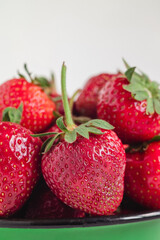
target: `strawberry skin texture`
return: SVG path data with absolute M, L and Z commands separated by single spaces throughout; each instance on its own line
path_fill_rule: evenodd
M 63 203 L 63 202 L 56 197 L 47 185 L 43 182 L 34 190 L 34 191 L 30 198 L 26 212 L 25 217 L 29 219 L 53 219 L 72 218 L 80 218 L 85 216 L 85 213 L 76 209 L 71 208 Z
M 130 82 L 125 78 L 117 78 L 116 80 L 112 81 L 106 83 L 103 88 L 99 94 L 97 108 L 98 119 L 99 118 L 107 121 L 115 127 L 115 131 L 123 143 L 133 143 L 146 141 L 150 139 L 156 135 L 160 133 L 160 117 L 157 113 L 146 115 L 146 100 L 140 102 L 136 100 L 132 97 L 130 93 L 123 89 L 123 85 L 126 85 Z
M 113 80 L 115 77 L 119 75 L 120 74 L 109 74 L 105 73 L 107 74 L 102 74 L 93 77 L 88 80 L 78 98 L 75 103 L 75 111 L 78 115 L 87 116 L 92 118 L 96 118 L 97 117 L 97 113 L 96 109 L 97 101 L 98 94 L 99 92 L 107 81 Z
M 40 87 L 28 82 L 25 79 L 21 78 L 19 79 L 13 79 L 8 81 L 4 83 L 0 86 L 0 119 L 2 119 L 2 113 L 5 108 L 10 106 L 13 107 L 18 108 L 18 107 L 22 101 L 24 105 L 21 123 L 22 127 L 23 126 L 35 133 L 40 132 L 41 132 L 47 128 L 51 123 L 54 117 L 53 114 L 54 109 L 55 111 L 55 105 L 42 90 Z
M 105 215 L 110 214 L 115 211 L 120 204 L 123 196 L 124 184 L 124 173 L 126 160 L 125 159 L 125 154 L 123 146 L 120 140 L 114 132 L 109 130 L 100 135 L 90 135 L 90 139 L 80 137 L 72 144 L 68 143 L 63 140 L 56 145 L 52 146 L 49 152 L 43 155 L 42 160 L 42 171 L 46 182 L 56 196 L 69 206 L 83 211 L 89 213 L 99 215 Z
M 5 217 L 10 215 L 14 213 L 21 208 L 30 195 L 36 183 L 39 176 L 40 168 L 40 156 L 39 154 L 41 146 L 41 140 L 38 138 L 34 138 L 29 135 L 33 133 L 29 130 L 24 128 L 20 125 L 8 122 L 1 122 L 0 125 L 0 216 Z
M 145 152 L 127 153 L 126 156 L 127 164 L 126 162 L 125 183 L 125 191 L 133 200 L 147 208 L 152 209 L 160 209 L 160 163 L 159 159 L 160 153 L 160 142 L 155 142 L 150 144 L 149 144 L 147 150 L 146 148 Z

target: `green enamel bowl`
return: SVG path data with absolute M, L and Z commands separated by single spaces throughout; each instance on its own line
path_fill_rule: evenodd
M 137 240 L 156 240 L 160 239 L 160 211 L 151 211 L 149 212 L 145 212 L 127 215 L 119 215 L 111 216 L 95 217 L 89 218 L 61 220 L 62 219 L 50 220 L 35 220 L 13 219 L 0 219 L 0 240 L 59 240 L 63 239 L 76 240 Z

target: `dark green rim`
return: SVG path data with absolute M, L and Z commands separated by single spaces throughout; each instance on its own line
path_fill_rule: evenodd
M 81 227 L 102 226 L 108 225 L 112 225 L 128 223 L 143 221 L 156 219 L 160 217 L 160 211 L 148 211 L 146 212 L 142 212 L 137 214 L 121 215 L 106 216 L 96 217 L 79 218 L 73 219 L 54 219 L 38 220 L 18 219 L 0 219 L 0 228 L 64 228 Z

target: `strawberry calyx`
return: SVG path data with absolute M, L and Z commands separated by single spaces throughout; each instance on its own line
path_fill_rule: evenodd
M 129 84 L 127 85 L 123 85 L 123 89 L 124 89 L 132 94 L 132 97 L 138 101 L 142 101 L 145 100 L 147 101 L 146 114 L 153 114 L 155 113 L 160 114 L 160 88 L 159 90 L 160 85 L 156 82 L 155 81 L 151 81 L 147 75 L 141 71 L 138 71 L 141 73 L 138 73 L 135 71 L 136 67 L 130 67 L 126 61 L 124 60 L 123 60 L 127 70 L 124 74 L 127 79 L 129 82 Z
M 45 77 L 41 76 L 38 76 L 32 77 L 32 73 L 28 70 L 28 67 L 26 63 L 24 64 L 24 68 L 26 75 L 26 76 L 22 74 L 18 71 L 18 73 L 19 77 L 23 78 L 27 80 L 28 79 L 29 81 L 35 85 L 36 85 L 42 88 L 43 91 L 48 95 L 49 95 L 54 92 L 56 92 L 55 80 L 54 75 L 55 74 L 51 73 L 51 76 L 49 80 Z
M 75 123 L 80 124 L 85 123 L 91 120 L 91 118 L 84 116 L 77 116 L 73 115 L 72 117 Z M 64 116 L 63 115 L 57 111 L 53 111 L 54 118 L 57 119 L 60 117 Z
M 8 107 L 3 110 L 2 121 L 5 122 L 10 122 L 20 124 L 22 116 L 23 108 L 23 103 L 21 102 L 18 108 L 10 107 Z
M 100 129 L 110 130 L 114 128 L 112 125 L 105 121 L 100 119 L 94 119 L 77 126 L 73 120 L 70 107 L 68 100 L 66 89 L 66 67 L 64 63 L 63 62 L 61 73 L 61 79 L 62 99 L 64 108 L 65 116 L 66 117 L 60 116 L 56 121 L 57 126 L 61 129 L 62 132 L 54 133 L 56 132 L 49 133 L 35 134 L 31 136 L 36 137 L 41 137 L 49 135 L 54 135 L 54 137 L 49 138 L 43 143 L 41 151 L 44 153 L 48 152 L 52 146 L 55 141 L 58 142 L 61 138 L 63 135 L 64 140 L 69 143 L 74 143 L 79 135 L 85 138 L 89 139 L 89 133 L 101 135 L 102 134 L 104 134 Z
M 160 135 L 157 135 L 155 136 L 151 139 L 145 142 L 137 144 L 131 145 L 129 146 L 125 149 L 126 153 L 131 153 L 142 152 L 146 151 L 146 148 L 147 150 L 149 144 L 155 142 L 160 141 Z

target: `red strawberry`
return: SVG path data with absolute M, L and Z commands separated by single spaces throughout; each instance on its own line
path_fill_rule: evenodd
M 40 157 L 39 153 L 41 146 L 41 142 L 39 138 L 36 139 L 31 136 L 32 132 L 21 126 L 17 124 L 8 122 L 1 122 L 0 125 L 0 216 L 3 217 L 10 215 L 14 213 L 21 208 L 30 195 L 37 181 L 39 175 L 40 165 Z
M 59 198 L 66 204 L 74 208 L 76 208 L 89 213 L 104 215 L 114 212 L 121 202 L 123 195 L 123 182 L 125 163 L 125 156 L 123 147 L 120 141 L 114 132 L 107 130 L 104 134 L 99 136 L 91 135 L 89 139 L 87 139 L 80 137 L 72 144 L 62 141 L 51 148 L 49 152 L 44 155 L 42 159 L 42 171 L 45 179 L 48 185 L 56 195 Z
M 160 141 L 156 142 L 153 142 L 149 144 L 145 150 L 137 152 L 129 153 L 126 154 L 127 162 L 126 166 L 125 179 L 125 190 L 128 195 L 135 201 L 145 207 L 152 209 L 160 209 L 160 163 L 159 159 L 160 153 Z
M 85 216 L 85 213 L 75 209 L 71 208 L 70 207 L 66 205 L 56 197 L 44 182 L 41 182 L 37 187 L 32 194 L 27 207 L 25 216 L 26 218 L 35 219 L 53 219 L 72 218 L 80 218 Z
M 89 79 L 85 85 L 83 89 L 75 103 L 75 110 L 79 115 L 86 116 L 93 118 L 95 118 L 97 117 L 97 113 L 96 109 L 97 101 L 98 94 L 100 90 L 104 85 L 107 82 L 112 80 L 116 77 L 120 75 L 121 74 L 100 74 Z
M 66 68 L 63 64 L 62 71 L 62 94 L 64 105 L 66 126 L 63 121 L 63 117 L 59 118 L 56 122 L 58 126 L 62 131 L 61 133 L 57 133 L 43 148 L 44 152 L 42 159 L 42 171 L 47 184 L 58 198 L 71 207 L 93 214 L 103 215 L 110 214 L 115 211 L 120 204 L 123 196 L 125 160 L 125 154 L 123 146 L 120 140 L 114 132 L 106 129 L 110 129 L 114 128 L 103 120 L 92 120 L 77 127 L 73 122 L 67 98 L 65 87 L 65 80 Z M 60 136 L 58 143 L 52 146 L 53 142 Z M 98 128 L 105 129 L 102 131 Z M 90 137 L 88 133 L 92 133 Z
M 127 143 L 142 142 L 150 139 L 154 136 L 160 133 L 160 108 L 159 91 L 158 84 L 150 81 L 147 77 L 141 76 L 133 72 L 135 68 L 130 68 L 126 73 L 127 78 L 118 77 L 113 81 L 107 82 L 99 94 L 99 97 L 97 105 L 98 118 L 103 119 L 111 123 L 115 127 L 115 131 L 122 141 L 123 143 Z
M 55 111 L 55 105 L 47 96 L 42 90 L 40 87 L 28 82 L 24 79 L 22 78 L 18 78 L 20 79 L 13 79 L 8 81 L 4 83 L 0 86 L 0 96 L 1 94 L 0 103 L 0 119 L 2 119 L 2 113 L 5 108 L 10 106 L 13 107 L 17 108 L 22 101 L 24 106 L 22 117 L 21 124 L 21 125 L 29 129 L 34 132 L 40 132 L 46 129 L 51 123 L 54 117 L 53 114 L 54 109 Z

